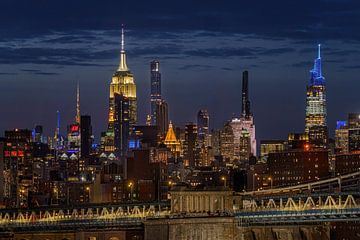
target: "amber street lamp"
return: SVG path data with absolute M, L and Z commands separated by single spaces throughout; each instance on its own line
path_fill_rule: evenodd
M 271 190 L 273 187 L 273 179 L 274 178 L 270 177 L 267 179 L 270 181 L 271 185 Z
M 224 183 L 224 187 L 226 187 L 226 177 L 224 176 L 222 176 L 221 179 Z
M 131 180 L 128 184 L 128 187 L 130 188 L 130 192 L 131 196 L 130 194 L 130 199 L 132 202 L 133 192 L 133 188 L 134 184 Z

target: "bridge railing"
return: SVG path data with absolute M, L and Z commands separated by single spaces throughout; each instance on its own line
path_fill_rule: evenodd
M 162 207 L 154 205 L 142 205 L 137 206 L 133 205 L 134 206 L 111 206 L 79 208 L 69 209 L 54 209 L 35 211 L 37 210 L 28 210 L 8 211 L 10 212 L 2 211 L 0 214 L 0 226 L 23 225 L 30 225 L 58 223 L 86 222 L 91 220 L 99 222 L 104 221 L 109 221 L 120 220 L 128 222 L 135 221 L 140 221 L 148 217 L 155 218 L 160 218 L 168 216 L 170 211 L 168 207 Z
M 320 196 L 316 198 L 309 196 L 306 198 L 294 198 L 290 197 L 286 199 L 281 198 L 277 199 L 268 198 L 259 200 L 260 199 L 243 200 L 242 207 L 236 211 L 240 212 L 263 211 L 270 211 L 268 210 L 277 211 L 301 211 L 315 209 L 340 209 L 359 208 L 359 200 L 355 199 L 353 195 L 341 196 L 340 194 L 337 198 L 331 195 L 326 196 Z

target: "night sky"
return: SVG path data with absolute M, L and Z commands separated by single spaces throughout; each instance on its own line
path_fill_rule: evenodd
M 62 115 L 62 132 L 75 117 L 76 83 L 80 81 L 81 93 L 81 112 L 92 116 L 94 132 L 96 139 L 107 128 L 108 94 L 111 77 L 119 62 L 121 23 L 126 25 L 126 48 L 128 65 L 135 77 L 137 87 L 140 123 L 144 123 L 150 109 L 149 96 L 150 87 L 149 62 L 157 58 L 161 64 L 163 97 L 169 102 L 170 118 L 177 126 L 196 119 L 196 112 L 202 108 L 209 109 L 211 128 L 220 128 L 224 122 L 241 111 L 241 74 L 243 70 L 249 70 L 251 108 L 254 114 L 257 131 L 257 139 L 283 139 L 290 132 L 304 131 L 305 93 L 318 42 L 322 44 L 323 73 L 327 82 L 328 124 L 332 136 L 336 120 L 345 119 L 348 112 L 360 112 L 359 78 L 360 60 L 360 0 L 316 0 L 246 1 L 242 0 L 226 1 L 199 0 L 165 1 L 126 1 L 22 0 L 0 0 L 0 131 L 2 136 L 5 129 L 20 128 L 31 128 L 36 124 L 44 125 L 46 135 L 53 135 L 56 122 L 56 110 L 60 110 Z

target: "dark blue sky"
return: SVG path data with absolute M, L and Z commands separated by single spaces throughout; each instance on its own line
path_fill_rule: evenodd
M 96 137 L 106 128 L 109 82 L 119 62 L 120 27 L 123 22 L 126 26 L 126 44 L 128 64 L 135 76 L 138 88 L 139 118 L 142 123 L 149 110 L 149 62 L 155 58 L 160 60 L 163 77 L 163 94 L 169 104 L 171 118 L 177 125 L 196 120 L 196 112 L 201 108 L 208 108 L 212 127 L 219 128 L 227 120 L 241 112 L 241 72 L 248 69 L 250 73 L 250 87 L 252 110 L 255 117 L 258 139 L 286 138 L 288 132 L 304 131 L 305 91 L 318 42 L 323 44 L 323 73 L 327 81 L 328 123 L 332 136 L 336 120 L 345 119 L 348 112 L 360 112 L 359 82 L 360 56 L 360 0 L 344 0 L 218 1 L 207 0 L 191 1 L 91 1 L 1 0 L 0 7 L 0 131 L 13 128 L 31 128 L 36 124 L 44 125 L 46 134 L 53 135 L 57 108 L 62 112 L 62 131 L 71 122 L 75 113 L 76 81 L 81 83 L 81 109 L 83 114 L 90 114 L 93 118 L 93 126 Z

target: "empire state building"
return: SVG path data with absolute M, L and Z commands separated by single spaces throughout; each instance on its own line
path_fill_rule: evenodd
M 108 128 L 106 135 L 105 152 L 114 152 L 116 157 L 120 157 L 125 155 L 127 151 L 128 139 L 131 131 L 137 122 L 137 105 L 136 86 L 133 74 L 132 74 L 127 65 L 126 60 L 126 55 L 124 45 L 124 30 L 122 27 L 121 42 L 121 50 L 119 67 L 113 75 L 110 85 L 109 107 Z

